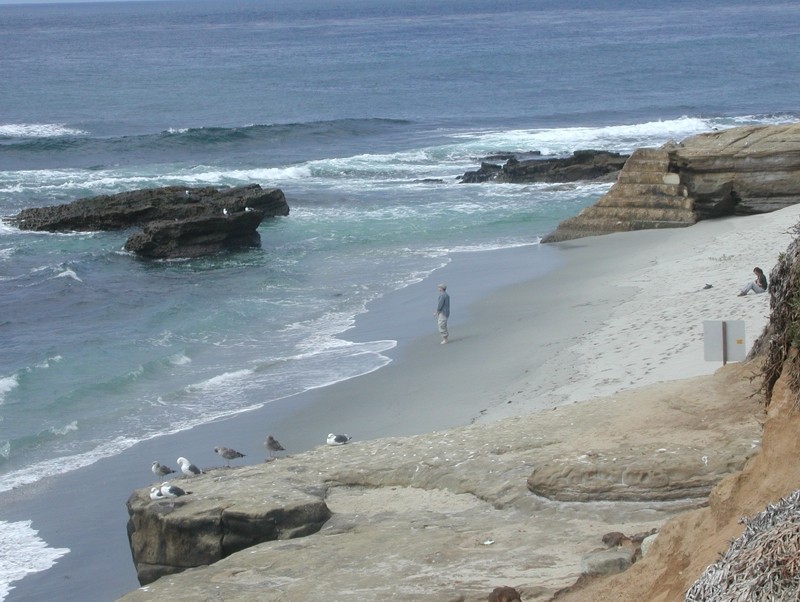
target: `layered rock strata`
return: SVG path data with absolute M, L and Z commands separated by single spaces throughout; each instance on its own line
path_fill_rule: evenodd
M 556 230 L 545 237 L 543 242 L 555 242 L 608 233 L 633 230 L 690 226 L 700 220 L 735 215 L 745 215 L 770 212 L 800 202 L 800 124 L 740 127 L 693 136 L 679 143 L 669 143 L 657 149 L 639 149 L 631 155 L 610 190 L 592 206 L 586 208 L 578 215 L 563 221 Z

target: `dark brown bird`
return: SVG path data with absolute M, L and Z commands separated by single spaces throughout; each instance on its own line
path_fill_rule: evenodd
M 267 448 L 268 452 L 270 458 L 274 457 L 275 452 L 281 451 L 285 451 L 285 449 L 272 435 L 268 435 L 264 443 L 265 447 Z
M 488 602 L 521 602 L 520 594 L 514 588 L 506 586 L 495 588 L 488 598 Z

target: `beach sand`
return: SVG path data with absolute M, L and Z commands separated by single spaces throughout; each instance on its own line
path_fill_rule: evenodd
M 32 526 L 50 546 L 72 550 L 52 568 L 17 581 L 7 600 L 110 600 L 138 587 L 127 543 L 125 501 L 132 490 L 151 483 L 150 464 L 154 459 L 171 465 L 182 454 L 201 466 L 222 465 L 212 448 L 223 444 L 248 454 L 243 463 L 260 463 L 266 455 L 262 443 L 267 433 L 273 434 L 293 454 L 321 445 L 329 431 L 346 432 L 359 440 L 416 434 L 527 413 L 604 396 L 635 387 L 713 373 L 722 363 L 703 360 L 703 320 L 744 320 L 748 350 L 768 322 L 769 295 L 736 296 L 740 287 L 752 278 L 752 268 L 759 265 L 768 274 L 793 237 L 791 231 L 800 216 L 800 204 L 771 214 L 702 222 L 690 228 L 623 233 L 563 243 L 483 253 L 456 255 L 451 263 L 430 278 L 376 302 L 343 339 L 397 339 L 398 346 L 387 354 L 393 361 L 375 372 L 273 403 L 257 410 L 180 433 L 140 443 L 121 455 L 23 490 L 0 495 L 0 520 L 33 520 Z M 451 343 L 440 346 L 433 313 L 437 282 L 446 281 L 452 298 Z M 471 291 L 487 279 L 497 286 L 489 295 Z

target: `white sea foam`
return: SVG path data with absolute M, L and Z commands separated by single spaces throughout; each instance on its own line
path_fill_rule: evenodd
M 221 171 L 217 170 L 203 171 L 196 170 L 191 173 L 182 175 L 181 179 L 188 184 L 197 185 L 220 184 L 226 184 L 232 181 L 236 182 L 243 181 L 280 181 L 305 179 L 312 175 L 309 164 L 292 166 Z
M 36 463 L 19 470 L 8 472 L 0 477 L 0 492 L 35 483 L 42 479 L 73 471 L 90 465 L 106 457 L 111 457 L 121 453 L 141 440 L 128 437 L 118 437 L 110 441 L 105 442 L 87 452 L 70 456 L 62 456 Z
M 52 434 L 62 436 L 70 432 L 77 431 L 78 429 L 78 421 L 76 420 L 60 428 L 56 427 L 52 427 L 48 429 Z
M 12 247 L 8 247 L 10 248 L 6 248 L 0 249 L 0 261 L 5 261 L 10 259 L 14 253 L 15 249 Z
M 18 386 L 18 379 L 16 375 L 5 377 L 0 378 L 0 404 L 2 404 L 7 394 L 9 393 Z
M 226 373 L 186 387 L 185 392 L 189 394 L 202 393 L 201 398 L 193 398 L 188 407 L 191 411 L 182 417 L 176 417 L 172 423 L 166 421 L 137 434 L 136 438 L 126 435 L 99 442 L 90 450 L 69 456 L 60 456 L 32 464 L 21 469 L 9 472 L 0 477 L 0 492 L 28 485 L 44 479 L 84 468 L 104 458 L 116 456 L 139 442 L 184 431 L 219 419 L 254 410 L 276 400 L 366 374 L 378 369 L 392 361 L 381 353 L 395 346 L 397 341 L 375 341 L 364 343 L 342 342 L 341 347 L 345 347 L 343 356 L 342 349 L 332 348 L 322 352 L 308 354 L 311 362 L 292 362 L 293 358 L 287 358 L 295 370 L 290 369 L 283 375 L 288 387 L 273 397 L 247 406 L 225 403 L 225 399 L 238 400 L 245 389 L 256 387 L 263 389 L 267 381 L 276 391 L 272 373 L 263 375 L 268 381 L 259 379 L 258 369 L 247 369 Z M 343 371 L 336 360 L 337 356 L 344 359 L 366 355 L 374 356 L 372 360 L 366 363 L 360 361 L 348 371 Z M 169 407 L 171 418 L 176 404 L 159 399 L 157 405 Z M 314 381 L 304 383 L 304 379 L 310 372 L 314 372 Z M 72 422 L 62 430 L 70 430 L 73 426 Z
M 64 124 L 48 124 L 34 123 L 32 124 L 0 124 L 0 136 L 12 138 L 35 138 L 86 135 L 87 132 L 74 128 L 69 127 Z
M 70 548 L 51 548 L 38 536 L 38 532 L 31 527 L 32 521 L 26 521 L 12 522 L 0 521 L 0 539 L 3 543 L 0 547 L 0 600 L 5 599 L 14 587 L 11 583 L 21 580 L 28 574 L 46 570 L 53 566 L 59 558 L 70 552 Z
M 178 366 L 188 365 L 192 362 L 191 358 L 182 353 L 178 353 L 169 358 L 170 364 Z
M 601 149 L 622 152 L 630 152 L 636 148 L 660 145 L 671 139 L 680 140 L 689 136 L 712 130 L 717 125 L 713 121 L 698 118 L 684 117 L 679 119 L 633 124 L 597 127 L 579 127 L 521 130 L 510 130 L 486 132 L 477 135 L 473 132 L 465 132 L 454 137 L 471 141 L 465 144 L 465 148 L 476 154 L 505 150 L 520 152 L 538 151 L 545 155 L 558 155 L 571 154 L 574 150 L 593 149 Z
M 47 358 L 45 361 L 38 364 L 34 367 L 41 369 L 46 369 L 50 368 L 53 363 L 58 363 L 64 358 L 60 355 L 55 355 L 55 356 Z
M 443 252 L 447 254 L 456 253 L 471 253 L 493 251 L 514 248 L 519 248 L 538 245 L 541 241 L 541 237 L 535 237 L 535 240 L 529 242 L 511 243 L 513 244 L 499 243 L 493 244 L 487 243 L 476 245 L 467 245 L 451 247 L 443 250 Z
M 59 273 L 52 278 L 70 278 L 75 280 L 79 282 L 83 282 L 82 281 L 73 270 L 68 268 Z
M 245 169 L 223 170 L 215 167 L 201 166 L 164 173 L 140 168 L 135 173 L 125 169 L 92 171 L 70 169 L 10 171 L 1 173 L 0 192 L 22 195 L 69 197 L 118 192 L 135 188 L 172 185 L 234 185 L 256 181 L 282 185 L 289 182 L 324 183 L 335 179 L 338 189 L 354 191 L 373 190 L 401 185 L 420 187 L 445 184 L 457 185 L 454 177 L 474 168 L 476 158 L 497 151 L 526 152 L 536 150 L 545 155 L 564 155 L 580 149 L 603 149 L 627 153 L 639 147 L 658 146 L 671 139 L 678 140 L 703 132 L 746 124 L 793 122 L 797 119 L 789 115 L 750 116 L 707 119 L 691 117 L 641 123 L 598 127 L 580 127 L 504 130 L 500 131 L 474 130 L 447 133 L 452 143 L 394 153 L 363 154 L 310 161 L 302 164 Z
M 238 384 L 249 376 L 253 374 L 253 369 L 244 369 L 230 372 L 215 376 L 202 382 L 190 385 L 187 388 L 188 391 L 201 391 L 208 392 L 214 390 L 228 387 L 234 384 Z
M 730 121 L 737 125 L 768 124 L 775 125 L 797 123 L 798 119 L 797 116 L 788 114 L 776 114 L 772 115 L 758 115 L 740 116 L 732 118 Z

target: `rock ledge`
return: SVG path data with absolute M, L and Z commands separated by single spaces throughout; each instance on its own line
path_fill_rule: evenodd
M 586 208 L 576 216 L 563 221 L 543 242 L 555 242 L 622 231 L 690 226 L 700 220 L 736 215 L 747 215 L 770 212 L 800 202 L 800 124 L 740 127 L 693 136 L 679 143 L 669 143 L 657 149 L 638 149 L 629 158 L 611 189 L 592 206 Z

